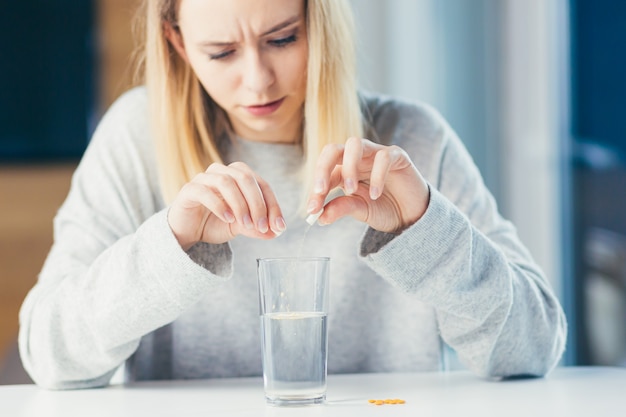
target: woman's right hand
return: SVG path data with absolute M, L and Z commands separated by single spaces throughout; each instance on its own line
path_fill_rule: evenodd
M 182 248 L 186 251 L 199 241 L 217 244 L 226 242 L 238 235 L 262 239 L 270 239 L 276 237 L 286 229 L 285 221 L 275 196 L 268 184 L 245 164 L 241 162 L 235 162 L 227 165 L 212 163 L 205 172 L 197 175 L 188 183 L 183 186 L 169 208 L 168 221 L 170 227 Z

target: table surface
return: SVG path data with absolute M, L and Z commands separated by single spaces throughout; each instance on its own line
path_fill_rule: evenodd
M 113 385 L 106 388 L 68 391 L 48 391 L 33 385 L 0 386 L 0 415 L 15 417 L 47 416 L 80 417 L 116 416 L 180 417 L 191 416 L 439 416 L 500 416 L 601 417 L 626 415 L 626 368 L 600 367 L 562 367 L 555 370 L 545 378 L 519 379 L 500 381 L 485 380 L 465 371 L 430 373 L 329 375 L 327 401 L 324 405 L 300 407 L 273 407 L 265 404 L 261 378 L 214 379 L 210 380 L 145 382 L 128 385 Z M 402 398 L 406 404 L 376 406 L 367 401 L 373 399 Z

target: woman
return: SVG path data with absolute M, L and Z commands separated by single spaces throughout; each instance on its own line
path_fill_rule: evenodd
M 123 363 L 127 380 L 224 377 L 261 375 L 261 362 L 255 258 L 294 254 L 332 257 L 328 372 L 426 371 L 439 369 L 442 359 L 441 339 L 454 348 L 465 365 L 481 376 L 544 375 L 556 365 L 564 348 L 566 327 L 563 313 L 550 287 L 508 221 L 502 219 L 472 160 L 448 124 L 430 107 L 356 92 L 351 20 L 346 0 L 161 0 L 144 2 L 145 32 L 145 87 L 136 88 L 120 98 L 103 118 L 74 176 L 71 191 L 55 219 L 55 241 L 37 283 L 26 298 L 21 311 L 20 346 L 25 367 L 37 384 L 56 389 L 104 386 Z M 322 211 L 319 227 L 306 224 L 305 216 Z

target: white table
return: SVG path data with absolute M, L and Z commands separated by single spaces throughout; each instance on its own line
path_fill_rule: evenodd
M 546 378 L 502 381 L 487 381 L 464 371 L 444 373 L 333 375 L 328 377 L 328 395 L 326 405 L 291 408 L 280 408 L 265 405 L 261 378 L 151 382 L 112 386 L 101 389 L 66 391 L 49 391 L 30 385 L 0 386 L 0 416 L 13 417 L 74 417 L 114 417 L 137 416 L 145 417 L 228 416 L 414 416 L 453 416 L 457 417 L 476 416 L 575 417 L 579 416 L 592 417 L 626 416 L 626 369 L 605 367 L 575 367 L 557 369 Z M 367 402 L 371 398 L 402 398 L 407 404 L 375 406 Z

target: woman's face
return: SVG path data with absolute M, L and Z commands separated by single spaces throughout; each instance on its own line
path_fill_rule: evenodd
M 269 142 L 293 142 L 300 139 L 306 86 L 306 74 L 308 51 L 305 17 L 304 0 L 182 0 L 179 7 L 179 26 L 182 37 L 177 48 L 186 58 L 206 91 L 219 106 L 225 110 L 236 133 L 245 139 Z

